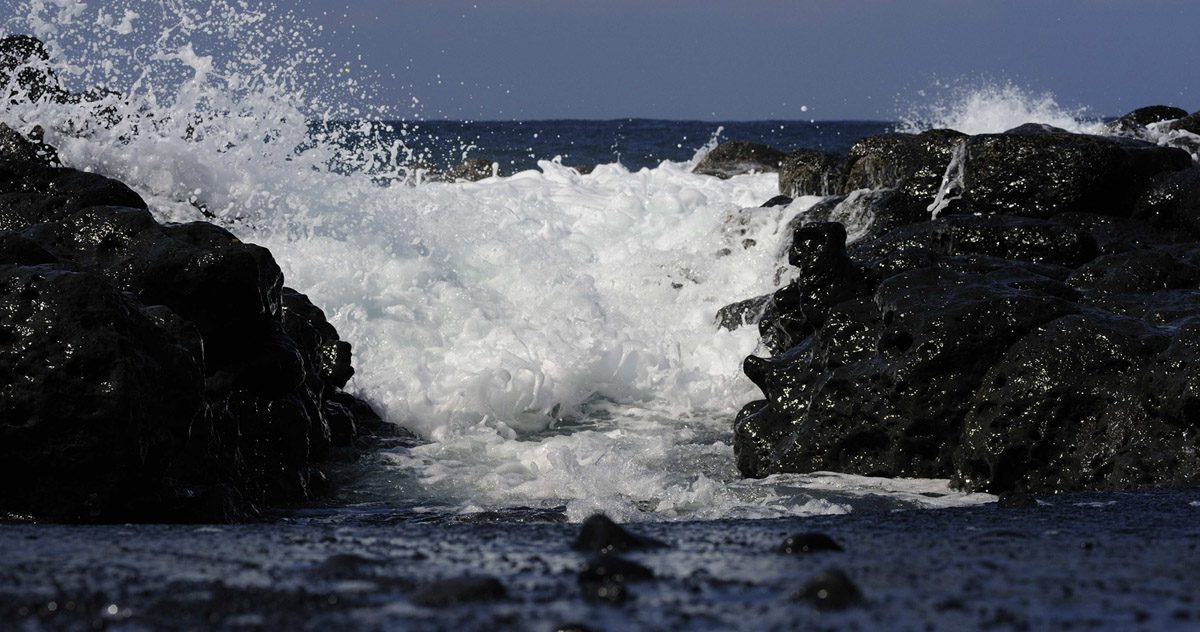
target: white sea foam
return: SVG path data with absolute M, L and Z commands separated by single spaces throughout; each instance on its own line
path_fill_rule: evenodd
M 27 3 L 26 18 L 9 23 L 49 41 L 58 74 L 78 89 L 97 83 L 120 91 L 91 104 L 6 104 L 5 119 L 23 129 L 42 123 L 67 164 L 117 177 L 141 193 L 164 221 L 191 221 L 204 210 L 243 238 L 271 248 L 290 285 L 308 294 L 354 348 L 357 375 L 348 388 L 378 405 L 389 420 L 421 433 L 430 443 L 381 455 L 382 469 L 397 474 L 396 493 L 439 499 L 464 507 L 565 503 L 573 519 L 601 509 L 617 517 L 751 517 L 848 511 L 867 496 L 923 505 L 975 502 L 986 497 L 949 495 L 942 483 L 881 483 L 843 477 L 788 477 L 742 482 L 733 465 L 730 424 L 737 409 L 758 394 L 740 370 L 741 360 L 759 345 L 754 326 L 731 332 L 716 329 L 713 316 L 724 304 L 773 291 L 783 228 L 817 198 L 770 209 L 751 209 L 777 193 L 774 175 L 747 175 L 724 180 L 692 174 L 686 162 L 632 172 L 619 165 L 602 165 L 586 176 L 548 159 L 533 170 L 474 183 L 400 185 L 413 152 L 399 142 L 372 143 L 376 129 L 365 123 L 351 129 L 363 150 L 349 153 L 344 137 L 309 139 L 308 121 L 387 115 L 353 110 L 306 83 L 340 68 L 320 59 L 309 35 L 321 30 L 281 12 L 249 10 L 236 3 L 207 3 L 212 15 L 169 2 L 150 9 L 132 1 L 96 7 L 72 0 Z M 117 115 L 109 125 L 97 125 L 95 112 L 106 108 Z M 936 502 L 906 488 L 937 487 Z M 360 97 L 371 88 L 352 82 L 340 86 Z

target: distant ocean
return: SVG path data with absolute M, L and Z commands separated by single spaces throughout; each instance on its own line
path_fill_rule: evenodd
M 664 161 L 685 162 L 693 158 L 697 150 L 714 141 L 736 139 L 766 144 L 786 152 L 804 148 L 844 154 L 858 138 L 897 129 L 897 123 L 870 121 L 747 121 L 733 122 L 681 121 L 631 118 L 627 119 L 602 120 L 480 121 L 425 121 L 407 124 L 412 130 L 405 139 L 427 162 L 442 168 L 451 168 L 465 157 L 481 158 L 498 163 L 506 174 L 536 168 L 538 160 L 549 160 L 559 156 L 563 165 L 619 164 L 633 171 L 656 167 Z M 405 122 L 395 121 L 390 124 L 395 130 L 406 127 Z

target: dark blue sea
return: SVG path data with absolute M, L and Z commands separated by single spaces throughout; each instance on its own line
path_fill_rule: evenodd
M 617 163 L 632 171 L 655 167 L 664 161 L 683 162 L 689 160 L 705 145 L 726 140 L 742 140 L 762 143 L 787 152 L 803 148 L 844 154 L 854 142 L 865 136 L 892 131 L 897 123 L 878 121 L 763 121 L 735 122 L 681 121 L 635 118 L 631 119 L 599 120 L 484 121 L 471 122 L 449 121 L 392 122 L 380 124 L 392 128 L 394 138 L 401 138 L 419 161 L 441 169 L 450 168 L 468 158 L 482 158 L 499 164 L 502 171 L 509 174 L 537 167 L 538 160 L 551 160 L 559 156 L 563 165 L 582 166 Z

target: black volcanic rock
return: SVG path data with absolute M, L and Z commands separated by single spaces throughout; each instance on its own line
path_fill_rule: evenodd
M 829 611 L 844 610 L 860 602 L 863 598 L 861 591 L 849 578 L 844 572 L 838 569 L 826 569 L 813 576 L 805 585 L 790 596 L 790 600 L 806 602 L 819 610 Z
M 1140 108 L 1128 113 L 1106 125 L 1106 129 L 1113 133 L 1127 135 L 1139 135 L 1146 126 L 1156 123 L 1184 118 L 1189 115 L 1187 111 L 1176 107 L 1159 105 Z
M 785 156 L 783 152 L 767 145 L 739 140 L 730 140 L 720 144 L 705 156 L 694 169 L 694 173 L 726 178 L 751 172 L 766 173 L 776 173 Z
M 31 162 L 54 166 L 59 166 L 59 160 L 55 149 L 41 141 L 41 135 L 45 132 L 38 126 L 33 129 L 28 138 L 17 132 L 4 123 L 0 122 L 0 161 L 19 162 Z
M 634 534 L 625 529 L 603 514 L 594 514 L 583 522 L 577 537 L 571 548 L 578 551 L 605 553 L 643 549 L 665 547 L 665 544 L 655 539 Z
M 1133 218 L 1141 220 L 1156 227 L 1181 228 L 1187 231 L 1195 238 L 1200 238 L 1200 168 L 1193 167 L 1188 169 L 1168 173 L 1161 176 L 1136 200 L 1132 214 Z
M 850 259 L 845 250 L 846 233 L 844 227 L 837 223 L 826 222 L 807 224 L 796 230 L 787 259 L 800 270 L 799 278 L 774 293 L 758 325 L 764 341 L 773 350 L 782 351 L 795 345 L 796 341 L 808 335 L 823 324 L 829 308 L 836 304 L 859 295 L 867 286 L 863 273 Z
M 1173 130 L 1189 132 L 1190 133 L 1200 135 L 1200 112 L 1196 112 L 1179 119 L 1170 124 L 1169 128 Z
M 779 190 L 782 195 L 793 197 L 808 195 L 828 196 L 841 193 L 844 187 L 845 177 L 844 168 L 845 158 L 837 155 L 815 150 L 802 149 L 786 155 L 783 159 L 779 168 Z
M 174 315 L 153 313 L 100 276 L 49 264 L 33 265 L 0 265 L 0 496 L 2 510 L 48 519 L 72 521 L 121 516 L 146 519 L 154 516 L 153 505 L 166 486 L 166 474 L 174 455 L 183 449 L 191 422 L 203 413 L 202 365 L 187 347 L 172 336 L 169 328 L 183 324 L 161 322 Z
M 948 186 L 953 194 L 942 212 L 1006 214 L 1045 219 L 1058 213 L 1081 212 L 1126 217 L 1130 215 L 1135 202 L 1159 174 L 1191 167 L 1191 158 L 1185 151 L 1133 140 L 1065 133 L 1041 133 L 1037 134 L 993 134 L 974 136 L 966 140 Z
M 967 138 L 965 134 L 952 130 L 939 129 L 916 134 L 885 134 L 863 138 L 853 145 L 846 160 L 845 193 L 860 189 L 901 188 L 910 195 L 931 200 L 936 193 L 957 146 Z
M 758 325 L 771 357 L 747 357 L 743 368 L 765 397 L 746 405 L 735 419 L 734 445 L 739 469 L 747 476 L 828 470 L 870 475 L 950 478 L 966 491 L 1044 493 L 1200 483 L 1200 379 L 1190 374 L 1200 352 L 1200 256 L 1195 217 L 1200 181 L 1186 153 L 1135 141 L 1071 134 L 1038 126 L 1022 126 L 1011 133 L 968 137 L 950 133 L 935 135 L 934 152 L 915 138 L 895 135 L 865 139 L 851 155 L 851 173 L 876 189 L 816 205 L 797 225 L 789 260 L 800 274 L 773 295 Z M 932 172 L 945 173 L 938 202 L 922 213 Z M 848 245 L 840 220 L 855 225 L 857 241 Z
M 268 250 L 240 241 L 226 230 L 207 223 L 158 224 L 139 196 L 124 185 L 101 176 L 48 165 L 45 157 L 16 151 L 0 162 L 0 388 L 5 392 L 0 404 L 0 512 L 64 521 L 224 521 L 252 515 L 263 504 L 309 499 L 313 465 L 325 457 L 334 440 L 344 446 L 382 423 L 366 404 L 339 390 L 351 376 L 350 349 L 307 297 L 282 287 L 282 274 Z

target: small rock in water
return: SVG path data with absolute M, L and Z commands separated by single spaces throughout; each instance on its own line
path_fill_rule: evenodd
M 345 576 L 358 574 L 362 568 L 373 565 L 378 562 L 355 554 L 345 553 L 338 553 L 329 556 L 317 566 L 316 570 L 319 574 L 335 576 Z
M 770 208 L 778 206 L 785 206 L 790 205 L 794 199 L 786 195 L 778 195 L 771 198 L 760 206 L 760 208 Z
M 840 551 L 844 550 L 837 542 L 825 534 L 810 532 L 789 536 L 776 551 L 783 554 L 804 553 L 810 553 L 822 551 Z
M 841 571 L 837 569 L 828 569 L 817 574 L 800 589 L 793 593 L 789 598 L 793 601 L 804 601 L 820 610 L 844 610 L 862 599 L 862 593 L 854 583 Z
M 607 603 L 617 605 L 623 603 L 628 597 L 628 591 L 624 584 L 612 582 L 587 582 L 580 585 L 583 597 L 586 601 Z
M 588 601 L 621 604 L 627 599 L 629 592 L 625 584 L 629 582 L 653 579 L 653 571 L 649 568 L 608 553 L 601 553 L 592 557 L 583 565 L 578 576 L 578 582 L 584 599 Z
M 603 514 L 595 514 L 583 522 L 577 540 L 572 544 L 572 548 L 579 551 L 600 552 L 617 552 L 635 549 L 665 547 L 666 544 L 654 539 L 630 533 Z
M 492 577 L 460 577 L 432 583 L 419 590 L 411 597 L 411 601 L 417 605 L 429 607 L 443 607 L 465 602 L 494 600 L 504 598 L 507 594 L 503 585 L 496 579 Z
M 581 568 L 578 578 L 579 583 L 605 582 L 623 583 L 629 581 L 636 581 L 653 579 L 653 571 L 643 565 L 626 560 L 613 554 L 601 553 L 590 558 Z
M 576 622 L 570 622 L 559 625 L 554 628 L 554 632 L 592 632 L 593 629 L 585 624 Z
M 1000 494 L 997 503 L 997 507 L 1006 509 L 1019 508 L 1030 508 L 1037 507 L 1038 504 L 1035 498 L 1023 490 L 1014 490 Z

